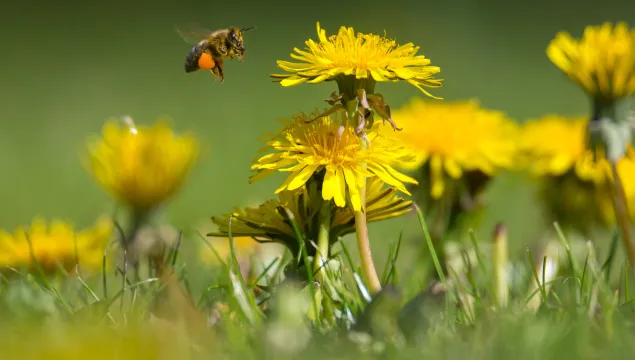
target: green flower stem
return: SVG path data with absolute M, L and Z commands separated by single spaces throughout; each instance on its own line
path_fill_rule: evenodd
M 135 242 L 138 234 L 142 227 L 148 223 L 152 215 L 152 210 L 133 210 L 131 214 L 129 228 L 129 232 L 127 236 L 123 240 L 124 250 L 129 250 L 130 246 Z
M 613 199 L 616 219 L 631 268 L 635 273 L 635 250 L 633 246 L 630 219 L 630 214 L 624 189 L 617 170 L 617 163 L 625 154 L 628 146 L 631 142 L 630 103 L 628 99 L 605 101 L 595 99 L 593 106 L 592 120 L 589 126 L 589 142 L 594 151 L 598 147 L 605 148 L 606 156 L 610 163 L 613 176 L 614 194 Z
M 611 166 L 614 179 L 615 192 L 614 203 L 617 223 L 621 233 L 627 255 L 632 271 L 635 272 L 635 248 L 633 245 L 630 220 L 629 219 L 629 211 L 623 186 L 617 170 L 616 163 L 615 161 L 611 161 Z
M 322 201 L 322 205 L 320 209 L 319 218 L 319 224 L 317 244 L 318 247 L 316 255 L 314 259 L 314 273 L 318 281 L 322 282 L 324 277 L 326 276 L 326 271 L 325 267 L 329 254 L 329 247 L 330 241 L 329 237 L 331 224 L 331 201 Z
M 355 222 L 357 243 L 360 255 L 362 270 L 368 288 L 372 295 L 379 293 L 382 289 L 380 281 L 376 271 L 372 256 L 369 240 L 367 222 L 365 210 L 366 204 L 366 185 L 360 190 L 360 194 L 362 207 L 361 211 L 355 212 Z M 360 139 L 363 149 L 366 149 L 368 145 L 364 139 Z
M 381 285 L 372 257 L 369 241 L 366 215 L 365 211 L 366 205 L 366 181 L 364 178 L 364 185 L 360 190 L 361 204 L 362 210 L 355 212 L 355 222 L 357 243 L 360 254 L 363 275 L 370 293 L 373 295 L 381 291 Z M 347 113 L 347 125 L 354 128 L 358 126 L 359 122 L 359 116 L 358 109 L 362 100 L 358 98 L 358 90 L 363 89 L 366 94 L 374 94 L 376 81 L 371 78 L 357 79 L 355 75 L 341 75 L 335 78 L 341 97 L 341 102 Z M 365 135 L 360 138 L 361 149 L 364 150 L 370 146 Z M 362 167 L 366 170 L 367 165 L 363 163 Z

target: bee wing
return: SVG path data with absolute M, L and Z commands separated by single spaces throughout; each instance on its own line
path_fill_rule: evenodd
M 200 26 L 196 23 L 187 23 L 189 24 L 179 25 L 175 26 L 175 29 L 180 36 L 188 43 L 192 44 L 192 45 L 196 44 L 202 40 L 208 39 L 210 35 L 213 31 Z

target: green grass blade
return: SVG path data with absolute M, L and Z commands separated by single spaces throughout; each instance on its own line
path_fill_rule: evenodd
M 249 286 L 250 289 L 255 287 L 258 283 L 261 280 L 265 277 L 272 267 L 278 263 L 281 259 L 279 256 L 275 258 L 274 258 L 263 270 L 255 280 L 253 280 Z
M 617 229 L 613 234 L 611 243 L 607 257 L 601 268 L 605 273 L 605 277 L 606 281 L 609 281 L 611 275 L 613 262 L 615 258 L 619 236 Z
M 103 296 L 106 300 L 108 297 L 107 274 L 107 249 L 104 249 L 104 251 L 102 261 L 102 270 L 101 274 L 103 291 Z
M 419 207 L 415 204 L 413 204 L 417 213 L 420 224 L 427 244 L 438 275 L 442 283 L 446 284 L 446 278 L 441 265 L 438 258 L 431 238 L 424 218 L 422 212 Z
M 532 271 L 533 276 L 540 291 L 541 296 L 543 303 L 547 303 L 547 296 L 544 284 L 541 284 L 540 277 L 537 271 L 533 258 L 529 249 L 527 249 L 527 255 Z M 546 256 L 544 258 L 546 261 Z M 543 263 L 546 262 L 545 260 Z
M 229 218 L 228 229 L 228 237 L 230 244 L 231 267 L 232 271 L 229 272 L 231 282 L 234 288 L 234 294 L 237 299 L 243 308 L 245 313 L 249 318 L 252 323 L 262 319 L 251 314 L 262 315 L 261 311 L 257 304 L 257 303 L 240 270 L 236 254 L 235 245 L 232 233 L 232 224 L 233 216 Z M 247 309 L 252 310 L 248 315 Z M 240 286 L 237 289 L 236 286 Z M 247 304 L 244 304 L 246 300 Z M 249 304 L 248 307 L 245 305 Z

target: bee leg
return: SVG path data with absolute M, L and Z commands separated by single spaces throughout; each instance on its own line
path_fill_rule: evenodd
M 221 75 L 221 71 L 220 71 L 218 66 L 215 66 L 215 67 L 211 69 L 211 71 L 215 78 L 215 82 Z
M 221 83 L 225 82 L 224 81 L 224 75 L 222 67 L 223 66 L 223 62 L 222 60 L 218 60 L 217 62 L 217 66 L 214 68 L 218 69 L 218 73 L 221 78 Z

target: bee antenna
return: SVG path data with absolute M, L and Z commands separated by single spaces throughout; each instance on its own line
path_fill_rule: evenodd
M 256 28 L 256 26 L 252 26 L 250 27 L 241 29 L 240 31 L 243 32 L 247 32 L 245 31 L 251 30 Z

